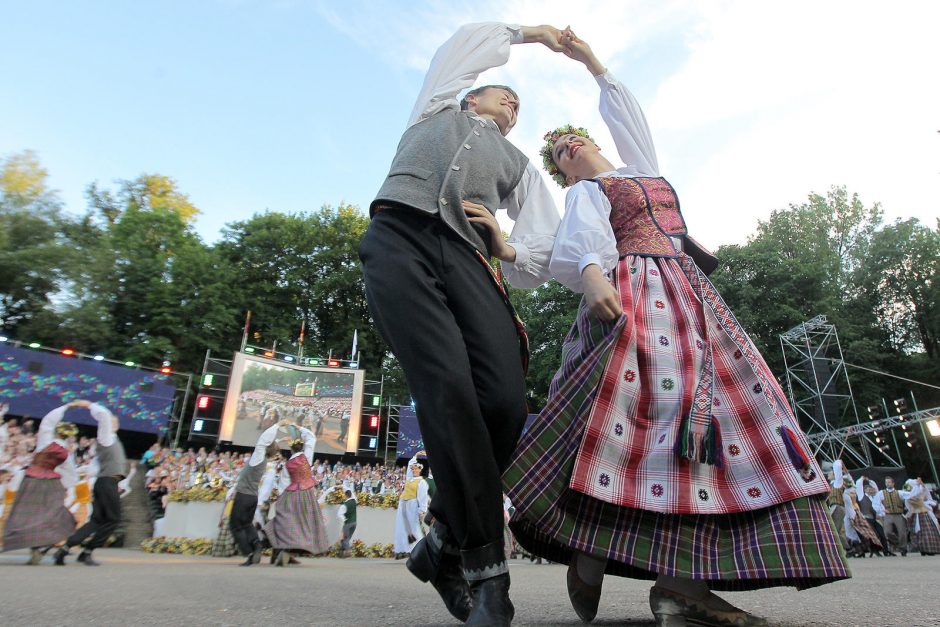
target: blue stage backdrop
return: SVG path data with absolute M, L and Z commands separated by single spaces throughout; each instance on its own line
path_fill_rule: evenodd
M 403 405 L 400 409 L 400 419 L 397 452 L 397 457 L 410 459 L 418 452 L 424 450 L 424 444 L 414 409 Z M 523 431 L 524 434 L 538 415 L 539 414 L 529 414 L 527 418 Z
M 53 409 L 74 400 L 84 399 L 96 402 L 106 407 L 120 419 L 120 429 L 155 434 L 165 431 L 172 408 L 175 387 L 169 381 L 169 376 L 89 360 L 61 356 L 56 354 L 19 348 L 6 344 L 0 344 L 0 403 L 9 403 L 11 415 L 40 418 Z M 86 409 L 69 409 L 66 420 L 82 424 L 97 424 Z

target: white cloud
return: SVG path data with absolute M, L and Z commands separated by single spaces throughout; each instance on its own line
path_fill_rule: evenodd
M 510 4 L 487 0 L 464 6 L 440 2 L 409 3 L 377 12 L 376 3 L 344 3 L 341 13 L 320 2 L 319 10 L 334 26 L 393 65 L 423 72 L 437 47 L 462 24 L 481 20 L 571 26 L 593 46 L 598 56 L 636 92 L 656 95 L 644 101 L 663 171 L 678 189 L 691 229 L 707 246 L 743 241 L 773 209 L 802 201 L 810 191 L 824 192 L 833 184 L 844 184 L 867 203 L 881 201 L 889 218 L 915 216 L 930 223 L 940 212 L 937 203 L 940 180 L 936 146 L 939 139 L 940 83 L 934 79 L 940 46 L 933 30 L 940 21 L 940 3 L 926 2 L 889 5 L 871 2 L 749 2 L 691 3 L 591 2 L 523 1 Z M 597 87 L 580 65 L 537 46 L 515 46 L 508 65 L 486 72 L 479 81 L 509 83 L 522 95 L 522 115 L 510 139 L 535 160 L 543 132 L 567 121 L 587 126 L 603 146 L 612 152 L 612 143 L 597 113 Z M 679 62 L 652 69 L 649 62 L 668 57 Z M 564 193 L 557 191 L 560 208 Z

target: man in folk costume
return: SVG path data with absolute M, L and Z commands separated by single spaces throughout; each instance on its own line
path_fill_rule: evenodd
M 405 483 L 399 498 L 396 520 L 394 550 L 398 559 L 410 554 L 418 541 L 426 535 L 421 525 L 421 519 L 427 511 L 429 502 L 428 489 L 428 484 L 421 475 L 424 466 L 414 457 L 409 463 Z
M 261 546 L 253 521 L 258 503 L 259 485 L 267 467 L 267 462 L 278 457 L 280 453 L 276 440 L 278 430 L 289 425 L 290 421 L 286 419 L 267 428 L 260 436 L 248 461 L 241 470 L 233 488 L 234 498 L 229 521 L 229 527 L 238 549 L 247 560 L 240 565 L 248 566 L 260 562 Z
M 464 26 L 437 51 L 393 160 L 390 172 L 369 210 L 373 220 L 360 246 L 367 297 L 375 325 L 401 364 L 416 405 L 417 417 L 438 482 L 432 511 L 436 522 L 428 539 L 417 546 L 406 566 L 419 580 L 431 582 L 454 617 L 471 623 L 508 624 L 514 612 L 509 599 L 509 573 L 502 546 L 501 474 L 521 433 L 526 415 L 524 371 L 519 348 L 526 354 L 524 334 L 501 282 L 487 261 L 497 256 L 507 280 L 518 287 L 536 287 L 549 279 L 547 264 L 560 216 L 535 166 L 505 138 L 516 122 L 520 103 L 516 92 L 505 86 L 490 85 L 474 89 L 458 104 L 457 93 L 472 86 L 479 73 L 507 62 L 512 44 L 541 43 L 558 52 L 558 28 L 483 23 Z M 515 223 L 507 243 L 494 214 L 501 207 Z
M 98 423 L 95 454 L 98 465 L 98 475 L 93 488 L 93 508 L 91 519 L 68 538 L 64 546 L 55 553 L 55 564 L 64 566 L 70 547 L 83 544 L 83 548 L 77 560 L 88 566 L 96 566 L 100 564 L 92 559 L 92 552 L 97 548 L 103 546 L 120 522 L 121 512 L 119 484 L 128 474 L 128 464 L 123 445 L 118 437 L 119 421 L 111 412 L 101 405 L 87 401 L 75 401 L 74 406 L 87 407 L 93 417 Z
M 828 500 L 829 511 L 833 522 L 834 528 L 838 534 L 841 543 L 844 549 L 848 549 L 849 545 L 845 529 L 845 509 L 843 496 L 845 480 L 842 460 L 837 460 L 832 464 L 832 468 L 827 478 L 830 483 L 831 488 Z
M 860 511 L 868 523 L 878 536 L 881 554 L 885 556 L 896 556 L 889 548 L 888 542 L 878 518 L 883 518 L 884 514 L 881 504 L 876 497 L 878 493 L 877 485 L 865 476 L 861 476 L 856 482 L 856 493 Z
M 42 419 L 38 429 L 35 453 L 32 462 L 25 471 L 9 516 L 3 530 L 3 550 L 8 551 L 28 547 L 32 550 L 28 564 L 37 565 L 48 548 L 66 539 L 75 530 L 75 520 L 64 504 L 67 491 L 77 480 L 77 472 L 68 439 L 78 433 L 74 424 L 61 422 L 68 407 L 83 406 L 76 402 L 54 409 Z
M 903 556 L 907 556 L 908 534 L 907 521 L 904 516 L 904 501 L 899 492 L 895 487 L 894 477 L 888 476 L 885 480 L 885 488 L 879 492 L 877 498 L 884 512 L 884 531 L 890 547 L 899 552 Z
M 341 527 L 341 552 L 340 557 L 346 558 L 352 556 L 351 545 L 352 538 L 357 526 L 357 501 L 353 492 L 349 490 L 344 490 L 345 500 L 341 506 L 337 509 L 337 516 L 340 521 Z

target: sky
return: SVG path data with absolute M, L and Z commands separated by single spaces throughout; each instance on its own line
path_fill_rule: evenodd
M 201 211 L 195 227 L 207 243 L 223 237 L 225 225 L 265 211 L 298 212 L 349 202 L 365 210 L 383 180 L 434 51 L 463 23 L 488 21 L 573 28 L 639 100 L 650 124 L 662 173 L 677 190 L 691 234 L 708 247 L 743 242 L 770 213 L 842 184 L 868 204 L 880 202 L 887 220 L 914 217 L 933 226 L 940 215 L 940 47 L 938 2 L 746 1 L 529 0 L 475 1 L 164 0 L 145 2 L 70 0 L 0 0 L 0 158 L 28 149 L 35 151 L 69 213 L 86 210 L 85 188 L 94 181 L 105 188 L 147 172 L 171 176 Z M 616 152 L 597 111 L 598 87 L 582 65 L 539 45 L 514 45 L 507 65 L 483 73 L 478 82 L 512 84 L 521 95 L 520 120 L 508 138 L 537 163 L 541 136 L 568 121 L 588 128 L 613 162 Z M 547 179 L 562 209 L 564 192 Z

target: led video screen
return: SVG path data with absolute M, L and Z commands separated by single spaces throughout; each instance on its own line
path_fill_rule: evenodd
M 356 453 L 359 440 L 362 394 L 364 371 L 299 366 L 243 353 L 235 353 L 222 416 L 220 438 L 239 446 L 254 446 L 260 434 L 269 426 L 286 418 L 294 424 L 307 427 L 317 435 L 316 452 L 330 454 Z
M 10 415 L 40 418 L 53 409 L 75 400 L 88 400 L 101 404 L 119 418 L 121 430 L 158 434 L 165 430 L 172 410 L 175 388 L 167 375 L 139 370 L 92 360 L 21 348 L 4 343 L 0 345 L 0 403 L 8 403 Z M 93 425 L 97 424 L 86 409 L 69 409 L 65 419 L 79 424 Z

